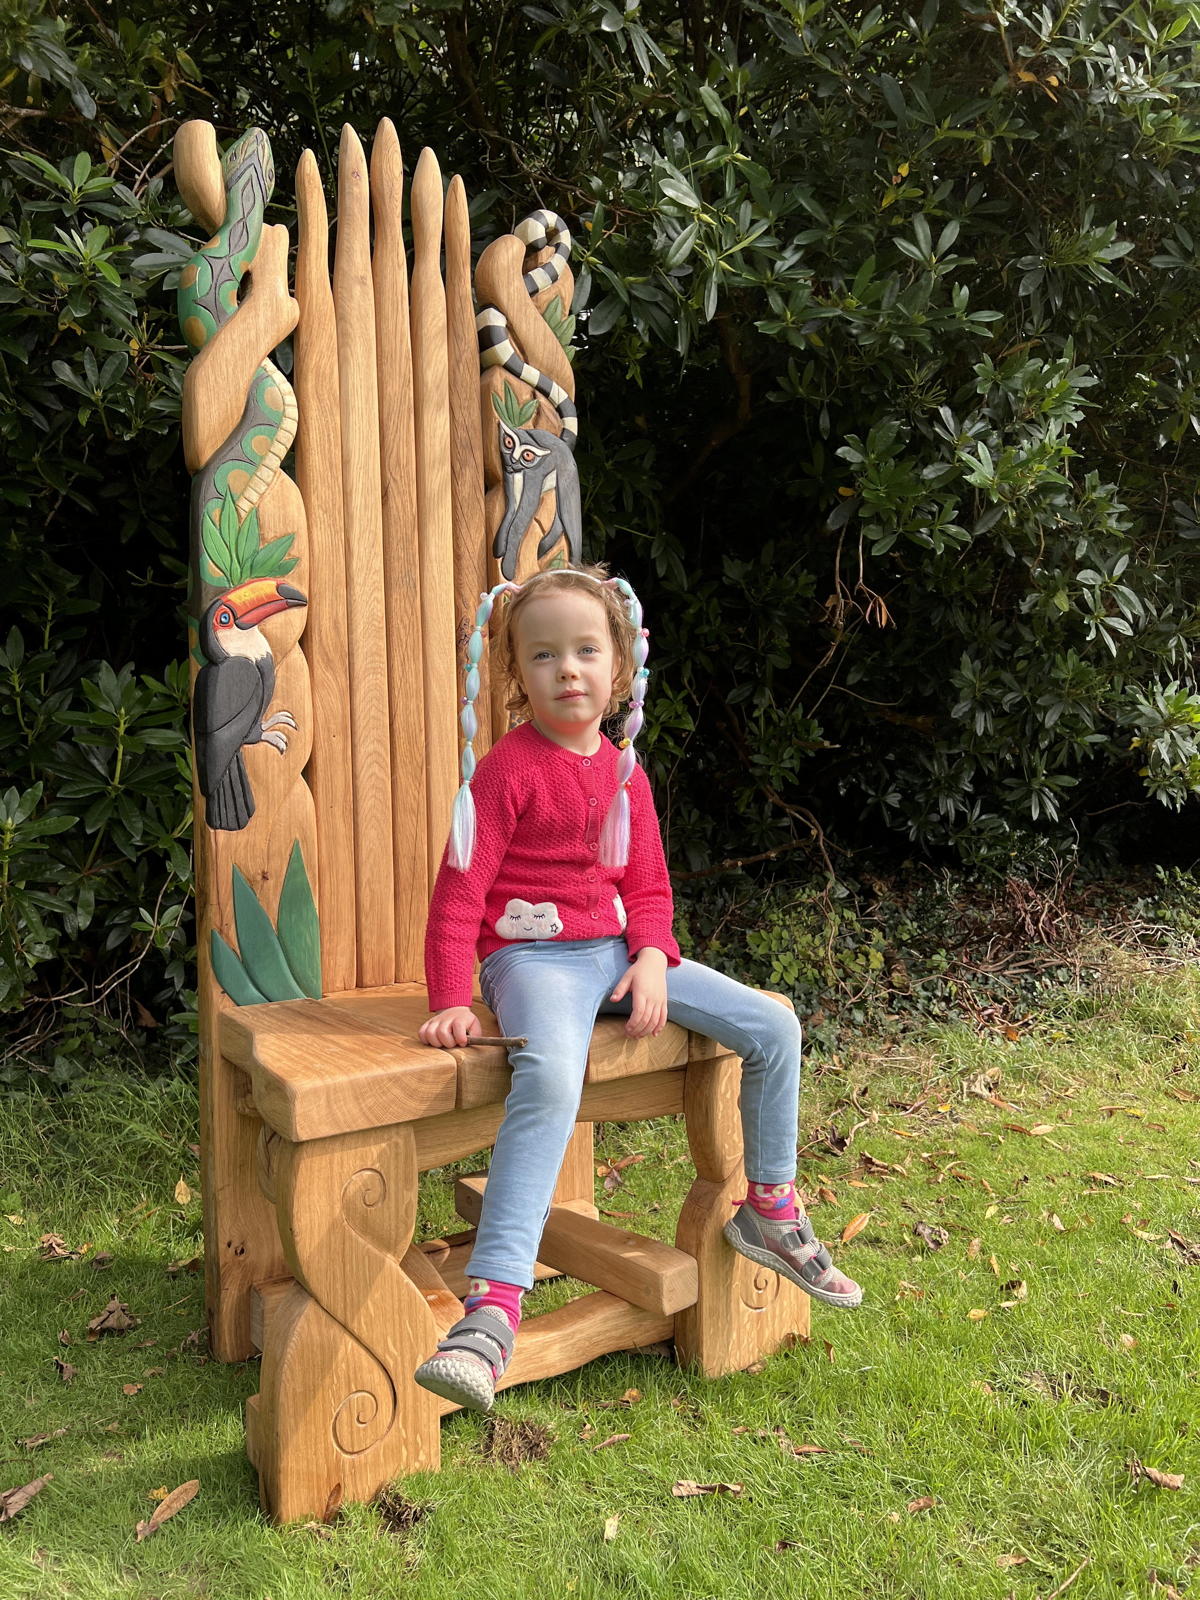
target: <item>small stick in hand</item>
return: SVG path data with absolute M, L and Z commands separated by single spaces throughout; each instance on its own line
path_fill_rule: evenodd
M 528 1043 L 528 1037 L 522 1036 L 506 1037 L 502 1036 L 469 1035 L 466 1041 L 467 1045 L 487 1045 L 509 1047 L 526 1047 Z

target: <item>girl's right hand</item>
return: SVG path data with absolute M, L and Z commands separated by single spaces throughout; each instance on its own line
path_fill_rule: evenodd
M 442 1048 L 460 1047 L 466 1044 L 468 1037 L 482 1032 L 482 1024 L 470 1007 L 456 1006 L 441 1010 L 426 1020 L 419 1029 L 419 1036 L 426 1045 Z

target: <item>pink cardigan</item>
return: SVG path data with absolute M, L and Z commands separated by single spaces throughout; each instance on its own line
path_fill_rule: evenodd
M 605 868 L 597 862 L 600 829 L 616 788 L 617 748 L 604 735 L 595 756 L 584 758 L 545 738 L 532 723 L 524 723 L 504 736 L 480 762 L 471 786 L 478 820 L 472 867 L 464 873 L 448 865 L 445 852 L 432 896 L 425 941 L 426 978 L 431 1011 L 472 1003 L 473 961 L 509 944 L 543 939 L 569 941 L 624 934 L 631 958 L 648 945 L 664 951 L 671 966 L 679 965 L 680 953 L 672 933 L 673 899 L 649 782 L 639 766 L 630 782 L 631 825 L 629 861 L 625 868 Z

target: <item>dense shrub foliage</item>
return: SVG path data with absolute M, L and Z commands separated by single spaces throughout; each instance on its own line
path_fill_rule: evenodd
M 64 995 L 79 1028 L 110 1015 L 129 1038 L 186 1010 L 189 797 L 184 759 L 181 588 L 186 482 L 174 439 L 183 359 L 168 290 L 192 230 L 169 181 L 169 138 L 185 116 L 209 116 L 226 139 L 256 121 L 270 131 L 282 175 L 276 217 L 289 221 L 290 168 L 307 142 L 329 160 L 343 117 L 364 130 L 391 114 L 408 153 L 429 142 L 466 178 L 481 243 L 537 202 L 565 214 L 577 238 L 583 472 L 590 543 L 638 581 L 653 630 L 653 751 L 675 865 L 685 872 L 815 842 L 835 872 L 856 852 L 902 848 L 1005 871 L 1047 856 L 1162 855 L 1200 787 L 1200 699 L 1195 690 L 1198 415 L 1198 8 L 1166 0 L 1085 0 L 1056 8 L 935 0 L 907 9 L 793 0 L 654 7 L 608 0 L 248 7 L 202 0 L 77 7 L 42 0 L 0 0 L 0 339 L 6 622 L 0 637 L 0 1009 L 39 1000 L 21 1035 L 51 1065 L 63 1035 L 45 1022 Z

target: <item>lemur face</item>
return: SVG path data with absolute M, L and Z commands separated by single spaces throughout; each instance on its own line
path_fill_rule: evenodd
M 506 458 L 505 465 L 512 471 L 520 471 L 532 466 L 551 453 L 546 449 L 540 448 L 527 439 L 523 440 L 510 430 L 502 428 L 501 433 L 502 450 Z

